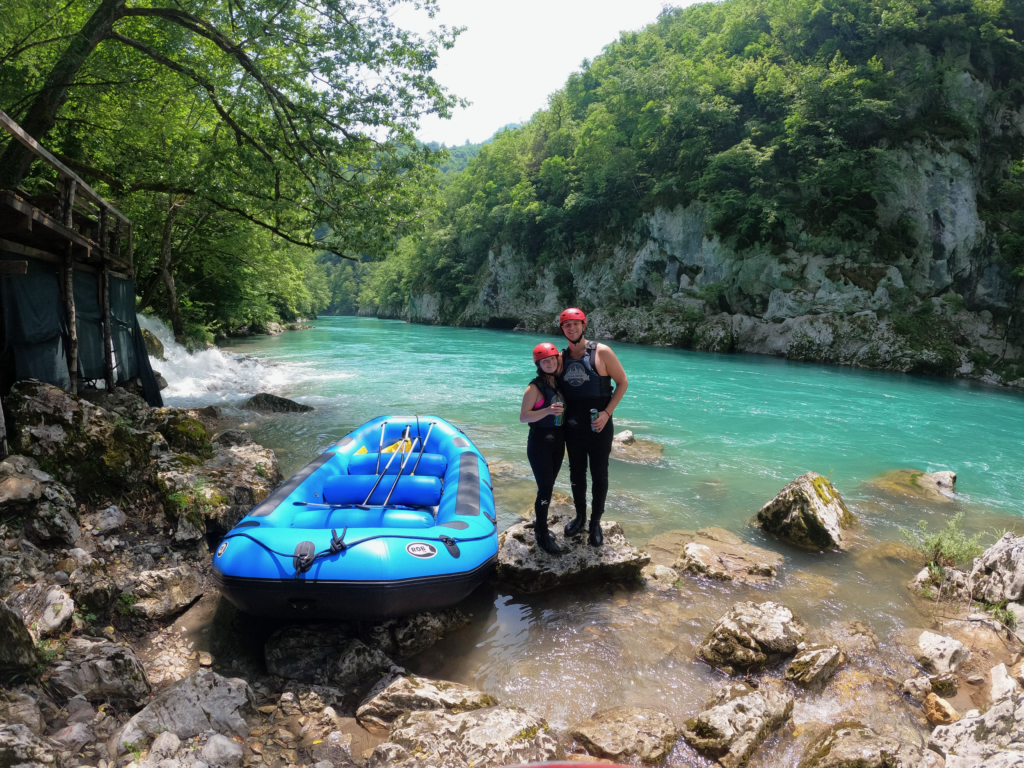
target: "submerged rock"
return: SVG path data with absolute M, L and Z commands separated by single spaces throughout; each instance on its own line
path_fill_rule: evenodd
M 930 502 L 949 503 L 953 500 L 956 473 L 944 471 L 931 474 L 912 469 L 898 469 L 886 472 L 879 476 L 868 481 L 868 485 L 873 488 L 895 496 L 901 496 Z
M 673 588 L 679 579 L 679 574 L 672 568 L 662 565 L 652 563 L 646 566 L 642 569 L 641 576 L 647 582 L 648 587 L 660 591 L 665 591 Z
M 114 643 L 103 638 L 77 637 L 68 641 L 64 658 L 55 665 L 50 678 L 51 683 L 67 697 L 79 695 L 89 701 L 96 702 L 104 701 L 134 708 L 142 706 L 149 701 L 151 688 L 144 668 L 131 646 Z
M 809 744 L 798 768 L 914 768 L 919 765 L 920 751 L 908 745 L 901 744 L 897 739 L 879 734 L 864 724 L 852 720 L 834 725 Z M 924 768 L 928 763 L 921 763 L 919 768 Z
M 252 397 L 242 405 L 244 409 L 267 413 L 306 412 L 316 410 L 311 406 L 301 404 L 283 397 L 267 393 L 261 393 Z
M 775 498 L 763 506 L 757 513 L 757 523 L 765 531 L 799 546 L 812 549 L 848 549 L 848 543 L 843 531 L 853 525 L 853 516 L 848 510 L 839 493 L 827 478 L 809 471 L 787 485 Z
M 600 547 L 589 546 L 585 535 L 569 538 L 562 536 L 562 529 L 574 514 L 562 509 L 549 511 L 549 526 L 563 551 L 562 555 L 550 555 L 537 547 L 532 522 L 523 522 L 513 525 L 499 535 L 499 547 L 496 580 L 527 592 L 537 592 L 561 586 L 598 580 L 605 581 L 626 581 L 639 580 L 642 569 L 650 563 L 650 556 L 628 543 L 618 522 L 602 519 L 601 526 L 605 543 Z
M 123 753 L 129 745 L 138 745 L 164 731 L 170 731 L 181 739 L 188 738 L 211 731 L 247 736 L 251 726 L 259 721 L 254 692 L 244 680 L 224 678 L 212 671 L 201 669 L 189 677 L 160 692 L 146 707 L 133 717 L 114 737 L 110 746 L 112 752 Z
M 388 732 L 396 721 L 414 711 L 441 710 L 451 713 L 458 713 L 495 706 L 499 701 L 485 693 L 458 683 L 430 679 L 407 674 L 400 668 L 395 667 L 367 695 L 356 711 L 356 718 L 367 730 Z
M 771 582 L 776 578 L 784 559 L 780 554 L 746 543 L 730 532 L 720 528 L 711 527 L 699 530 L 693 533 L 684 531 L 670 532 L 676 535 L 676 540 L 681 541 L 690 538 L 684 544 L 672 566 L 677 571 L 694 575 L 701 575 L 716 580 L 752 584 L 762 584 Z M 668 538 L 662 538 L 667 544 Z
M 725 768 L 736 768 L 745 764 L 760 744 L 770 735 L 782 727 L 791 716 L 794 702 L 793 696 L 766 681 L 757 690 L 746 683 L 731 683 L 721 687 L 710 701 L 706 702 L 704 710 L 684 725 L 683 735 L 687 742 L 697 750 L 715 759 Z
M 570 734 L 592 755 L 622 764 L 635 759 L 648 764 L 659 763 L 666 757 L 679 737 L 679 732 L 675 725 L 663 714 L 653 710 L 630 707 L 615 707 L 595 714 L 570 728 Z
M 440 611 L 427 612 L 385 621 L 365 628 L 361 636 L 367 644 L 381 649 L 384 653 L 398 661 L 403 660 L 432 646 L 440 639 L 451 632 L 469 625 L 469 619 L 457 608 L 451 608 Z
M 650 464 L 657 463 L 662 459 L 663 449 L 662 444 L 643 439 L 637 439 L 631 430 L 624 430 L 615 434 L 612 442 L 611 457 L 625 462 Z
M 0 672 L 7 674 L 23 673 L 34 668 L 42 660 L 36 648 L 35 641 L 26 626 L 22 616 L 17 610 L 0 601 Z
M 749 602 L 737 603 L 730 612 L 720 619 L 711 632 L 696 650 L 697 656 L 729 674 L 735 674 L 738 670 L 763 666 L 772 655 L 793 654 L 810 630 L 788 607 L 768 601 L 760 604 Z
M 436 711 L 413 712 L 396 725 L 390 735 L 390 740 L 374 749 L 369 761 L 369 768 L 423 768 L 422 756 L 431 755 L 429 763 L 433 768 L 470 768 L 474 766 L 516 765 L 554 760 L 558 752 L 557 743 L 544 719 L 513 707 L 493 707 L 459 714 Z

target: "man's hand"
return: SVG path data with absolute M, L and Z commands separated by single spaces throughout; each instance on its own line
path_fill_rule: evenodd
M 595 432 L 601 432 L 610 420 L 610 415 L 605 411 L 603 410 L 598 412 L 597 417 L 592 423 L 592 426 Z

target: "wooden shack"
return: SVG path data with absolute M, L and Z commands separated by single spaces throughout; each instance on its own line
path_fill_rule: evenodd
M 0 189 L 0 399 L 16 381 L 32 378 L 60 386 L 75 394 L 85 387 L 112 389 L 120 383 L 139 382 L 149 405 L 162 405 L 135 313 L 132 222 L 17 125 L 7 114 L 0 110 L 0 128 L 31 151 L 43 168 L 34 168 L 36 180 L 42 175 L 50 192 L 32 194 L 22 188 Z M 0 458 L 7 455 L 6 432 L 3 411 L 0 406 Z

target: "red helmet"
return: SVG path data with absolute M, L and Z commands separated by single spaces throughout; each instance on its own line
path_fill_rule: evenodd
M 587 320 L 585 313 L 581 310 L 577 308 L 568 308 L 562 312 L 559 318 L 559 327 L 565 322 L 569 320 L 578 320 L 586 324 Z
M 555 345 L 549 342 L 544 342 L 535 346 L 533 350 L 533 358 L 534 362 L 538 362 L 546 358 L 559 355 L 559 352 Z

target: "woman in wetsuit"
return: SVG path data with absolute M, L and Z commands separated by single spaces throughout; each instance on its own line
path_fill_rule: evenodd
M 532 352 L 538 375 L 530 382 L 523 396 L 519 421 L 530 425 L 527 447 L 527 455 L 537 483 L 538 489 L 535 504 L 535 536 L 538 547 L 551 554 L 558 554 L 562 551 L 548 527 L 548 512 L 555 481 L 561 467 L 565 452 L 564 428 L 561 423 L 564 406 L 557 379 L 561 366 L 561 356 L 555 345 L 546 342 L 537 345 Z

